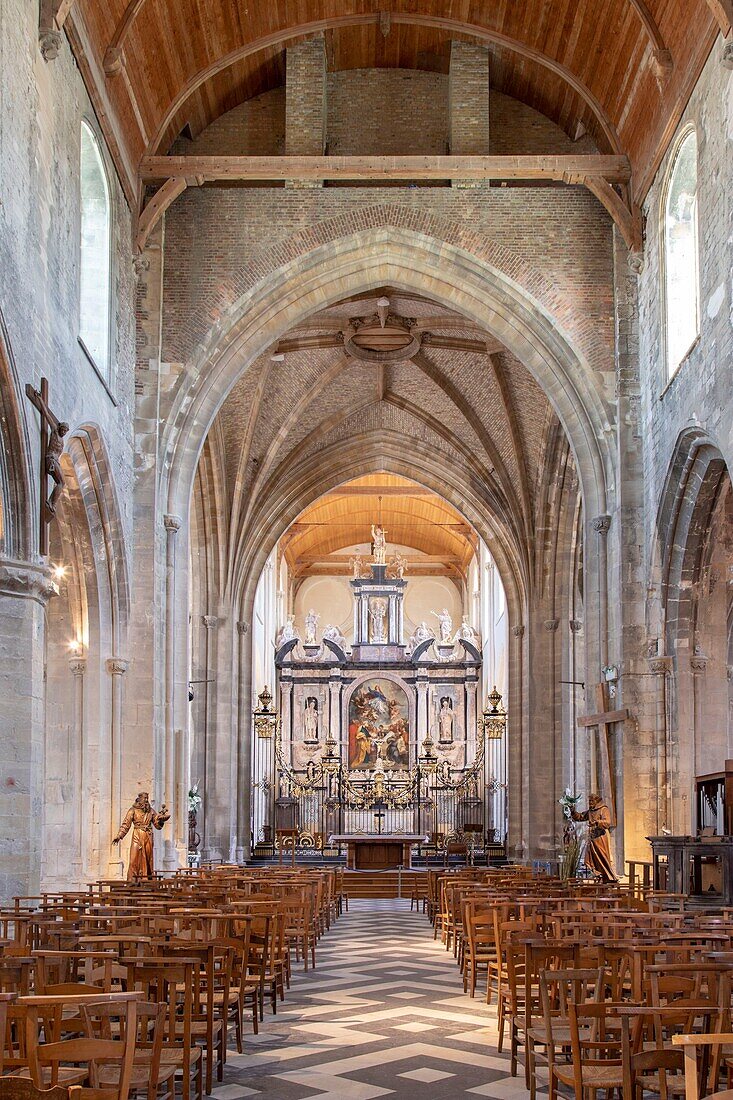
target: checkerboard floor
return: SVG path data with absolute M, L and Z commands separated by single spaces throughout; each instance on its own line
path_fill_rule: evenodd
M 411 912 L 405 900 L 356 900 L 319 944 L 316 970 L 304 974 L 298 965 L 288 996 L 274 1017 L 268 1012 L 259 1036 L 247 1035 L 242 1056 L 230 1051 L 223 1084 L 214 1089 L 215 1100 L 234 1100 L 258 1095 L 286 1100 L 322 1097 L 331 1100 L 367 1100 L 388 1095 L 411 1100 L 445 1100 L 461 1095 L 509 1100 L 526 1100 L 523 1076 L 511 1079 L 506 1055 L 496 1055 L 496 1010 L 486 1006 L 481 993 L 472 1001 L 463 992 L 462 981 L 452 956 L 436 941 L 425 915 Z

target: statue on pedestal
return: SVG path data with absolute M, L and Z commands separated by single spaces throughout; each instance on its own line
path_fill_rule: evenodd
M 305 645 L 316 645 L 316 631 L 320 616 L 312 607 L 308 612 L 305 618 Z
M 339 628 L 330 624 L 323 630 L 323 639 L 332 641 L 342 649 L 346 649 L 347 643 L 346 638 Z
M 356 580 L 364 578 L 364 564 L 360 554 L 357 553 L 350 558 L 350 564 L 352 571 L 352 577 Z
M 306 703 L 303 722 L 304 738 L 306 742 L 318 742 L 318 720 L 319 722 L 317 698 L 311 696 L 307 698 Z
M 382 526 L 372 524 L 371 531 L 373 550 L 374 563 L 377 565 L 386 565 L 386 532 Z
M 444 644 L 450 644 L 452 637 L 452 629 L 453 625 L 452 618 L 447 608 L 443 608 L 441 612 L 431 612 L 439 620 L 440 636 L 440 642 Z
M 150 803 L 148 792 L 140 792 L 127 813 L 113 842 L 115 846 L 133 829 L 127 875 L 127 880 L 151 879 L 154 873 L 153 858 L 153 828 L 161 830 L 171 815 L 164 804 L 159 812 L 154 811 Z
M 453 731 L 454 719 L 452 701 L 450 697 L 442 697 L 440 701 L 440 709 L 438 717 L 439 735 L 439 743 L 444 744 L 453 742 Z

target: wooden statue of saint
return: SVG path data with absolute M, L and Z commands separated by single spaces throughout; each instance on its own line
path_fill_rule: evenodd
M 148 792 L 140 792 L 127 813 L 112 843 L 116 845 L 124 838 L 131 828 L 133 829 L 127 875 L 127 880 L 151 879 L 154 873 L 153 854 L 153 828 L 160 830 L 171 816 L 164 804 L 160 812 L 154 811 L 150 803 Z
M 48 403 L 48 381 L 43 377 L 40 390 L 34 389 L 29 383 L 26 387 L 26 393 L 30 401 L 39 412 L 41 419 L 41 483 L 40 552 L 45 556 L 48 552 L 48 525 L 55 516 L 57 503 L 64 486 L 64 477 L 60 462 L 65 436 L 69 430 L 69 424 L 59 420 L 51 410 Z M 48 495 L 48 481 L 49 477 L 53 483 L 52 492 Z

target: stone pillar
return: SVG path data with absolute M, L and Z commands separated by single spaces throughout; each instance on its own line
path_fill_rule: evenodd
M 333 674 L 329 680 L 329 733 L 331 737 L 335 739 L 340 747 L 341 737 L 341 692 L 342 684 L 340 672 L 337 674 Z
M 326 87 L 326 64 L 325 41 L 323 33 L 288 47 L 286 53 L 286 156 L 321 156 L 325 153 L 327 100 Z M 322 187 L 322 181 L 292 179 L 287 181 L 286 186 L 295 187 Z
M 81 883 L 85 880 L 88 852 L 87 818 L 88 808 L 84 794 L 88 789 L 85 747 L 84 710 L 84 676 L 87 665 L 87 659 L 79 654 L 69 658 L 69 669 L 73 679 L 71 737 L 70 751 L 72 756 L 68 773 L 72 783 L 75 796 L 74 805 L 75 820 L 74 825 L 75 839 L 78 854 L 73 871 L 73 881 Z
M 251 695 L 252 637 L 248 622 L 240 621 L 236 624 L 238 639 L 238 680 L 237 691 L 238 709 L 237 732 L 237 806 L 236 810 L 237 832 L 236 861 L 241 864 L 251 857 L 251 827 L 252 745 L 252 700 Z
M 15 895 L 38 894 L 40 886 L 41 841 L 44 789 L 45 620 L 44 611 L 49 598 L 58 592 L 45 566 L 0 558 L 0 734 L 0 787 L 3 796 L 0 805 L 0 898 L 7 903 Z
M 695 792 L 695 778 L 697 774 L 704 774 L 706 770 L 704 755 L 703 701 L 705 686 L 705 674 L 707 670 L 708 660 L 707 656 L 697 653 L 690 658 L 690 667 L 692 674 L 693 700 L 693 710 L 692 733 L 689 760 L 689 774 L 686 785 L 686 790 L 681 791 L 681 797 L 686 800 L 687 813 L 683 820 L 675 823 L 674 831 L 685 832 L 692 832 L 694 826 L 693 811 Z
M 122 773 L 123 721 L 122 714 L 123 692 L 123 677 L 129 666 L 129 661 L 119 657 L 111 657 L 106 662 L 106 667 L 111 679 L 111 739 L 110 812 L 110 831 L 108 841 L 111 845 L 111 837 L 115 835 L 122 821 Z M 111 850 L 108 873 L 110 878 L 122 878 L 123 862 L 119 855 L 119 848 Z
M 211 751 L 211 741 L 212 737 L 210 728 L 211 710 L 211 697 L 210 686 L 207 681 L 204 685 L 204 718 L 203 741 L 203 772 L 202 829 L 203 841 L 202 856 L 204 860 L 211 858 L 212 850 L 210 844 L 209 830 L 212 823 L 212 816 L 209 811 L 213 800 L 213 784 L 210 785 Z M 211 658 L 214 642 L 211 635 L 218 622 L 218 618 L 214 616 L 204 615 L 201 620 L 205 628 L 204 663 L 205 678 L 208 682 L 208 672 L 211 666 Z
M 163 519 L 166 535 L 165 616 L 165 677 L 164 736 L 159 759 L 157 763 L 163 782 L 162 800 L 167 806 L 172 815 L 164 828 L 163 870 L 175 870 L 178 866 L 178 855 L 175 844 L 177 829 L 182 823 L 177 822 L 176 782 L 176 745 L 174 712 L 175 678 L 175 587 L 176 538 L 182 522 L 180 517 L 166 514 Z
M 608 667 L 608 630 L 609 626 L 608 613 L 608 549 L 607 538 L 611 523 L 611 515 L 602 515 L 592 519 L 592 526 L 598 537 L 597 543 L 598 553 L 598 596 L 599 604 L 598 611 L 599 633 L 598 644 L 601 668 Z
M 451 156 L 489 155 L 490 150 L 489 143 L 490 121 L 489 98 L 489 52 L 487 48 L 461 41 L 452 41 L 449 74 L 449 144 Z M 464 180 L 453 180 L 452 187 L 471 188 L 488 186 L 490 181 Z
M 517 623 L 511 630 L 511 648 L 509 656 L 509 684 L 507 746 L 507 798 L 509 831 L 507 837 L 507 854 L 517 861 L 524 861 L 528 854 L 529 812 L 528 801 L 529 793 L 524 764 L 527 754 L 528 731 L 526 727 L 526 689 L 524 673 L 525 626 Z
M 656 720 L 655 724 L 657 773 L 657 807 L 656 830 L 658 836 L 664 828 L 669 828 L 669 795 L 670 781 L 669 766 L 670 762 L 669 751 L 669 734 L 667 716 L 667 679 L 672 669 L 672 656 L 659 656 L 649 659 L 649 671 L 656 679 Z

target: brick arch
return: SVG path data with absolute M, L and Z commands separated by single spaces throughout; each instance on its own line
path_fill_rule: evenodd
M 505 266 L 497 267 L 458 244 L 399 223 L 392 212 L 391 222 L 333 239 L 333 233 L 347 228 L 342 218 L 318 225 L 274 247 L 241 275 L 240 296 L 215 312 L 213 325 L 195 360 L 189 361 L 167 417 L 163 444 L 169 511 L 186 516 L 196 462 L 205 436 L 219 408 L 242 371 L 291 327 L 337 300 L 386 284 L 418 292 L 460 312 L 497 336 L 528 369 L 553 404 L 573 447 L 590 515 L 606 511 L 606 484 L 613 481 L 613 458 L 605 442 L 609 424 L 597 373 L 581 346 L 567 335 L 569 304 L 554 296 L 552 311 L 517 279 L 526 278 L 533 290 L 552 300 L 554 294 L 539 274 L 526 272 L 521 261 L 500 249 L 495 255 Z M 432 218 L 403 212 L 410 223 L 416 219 L 425 229 L 441 229 Z

